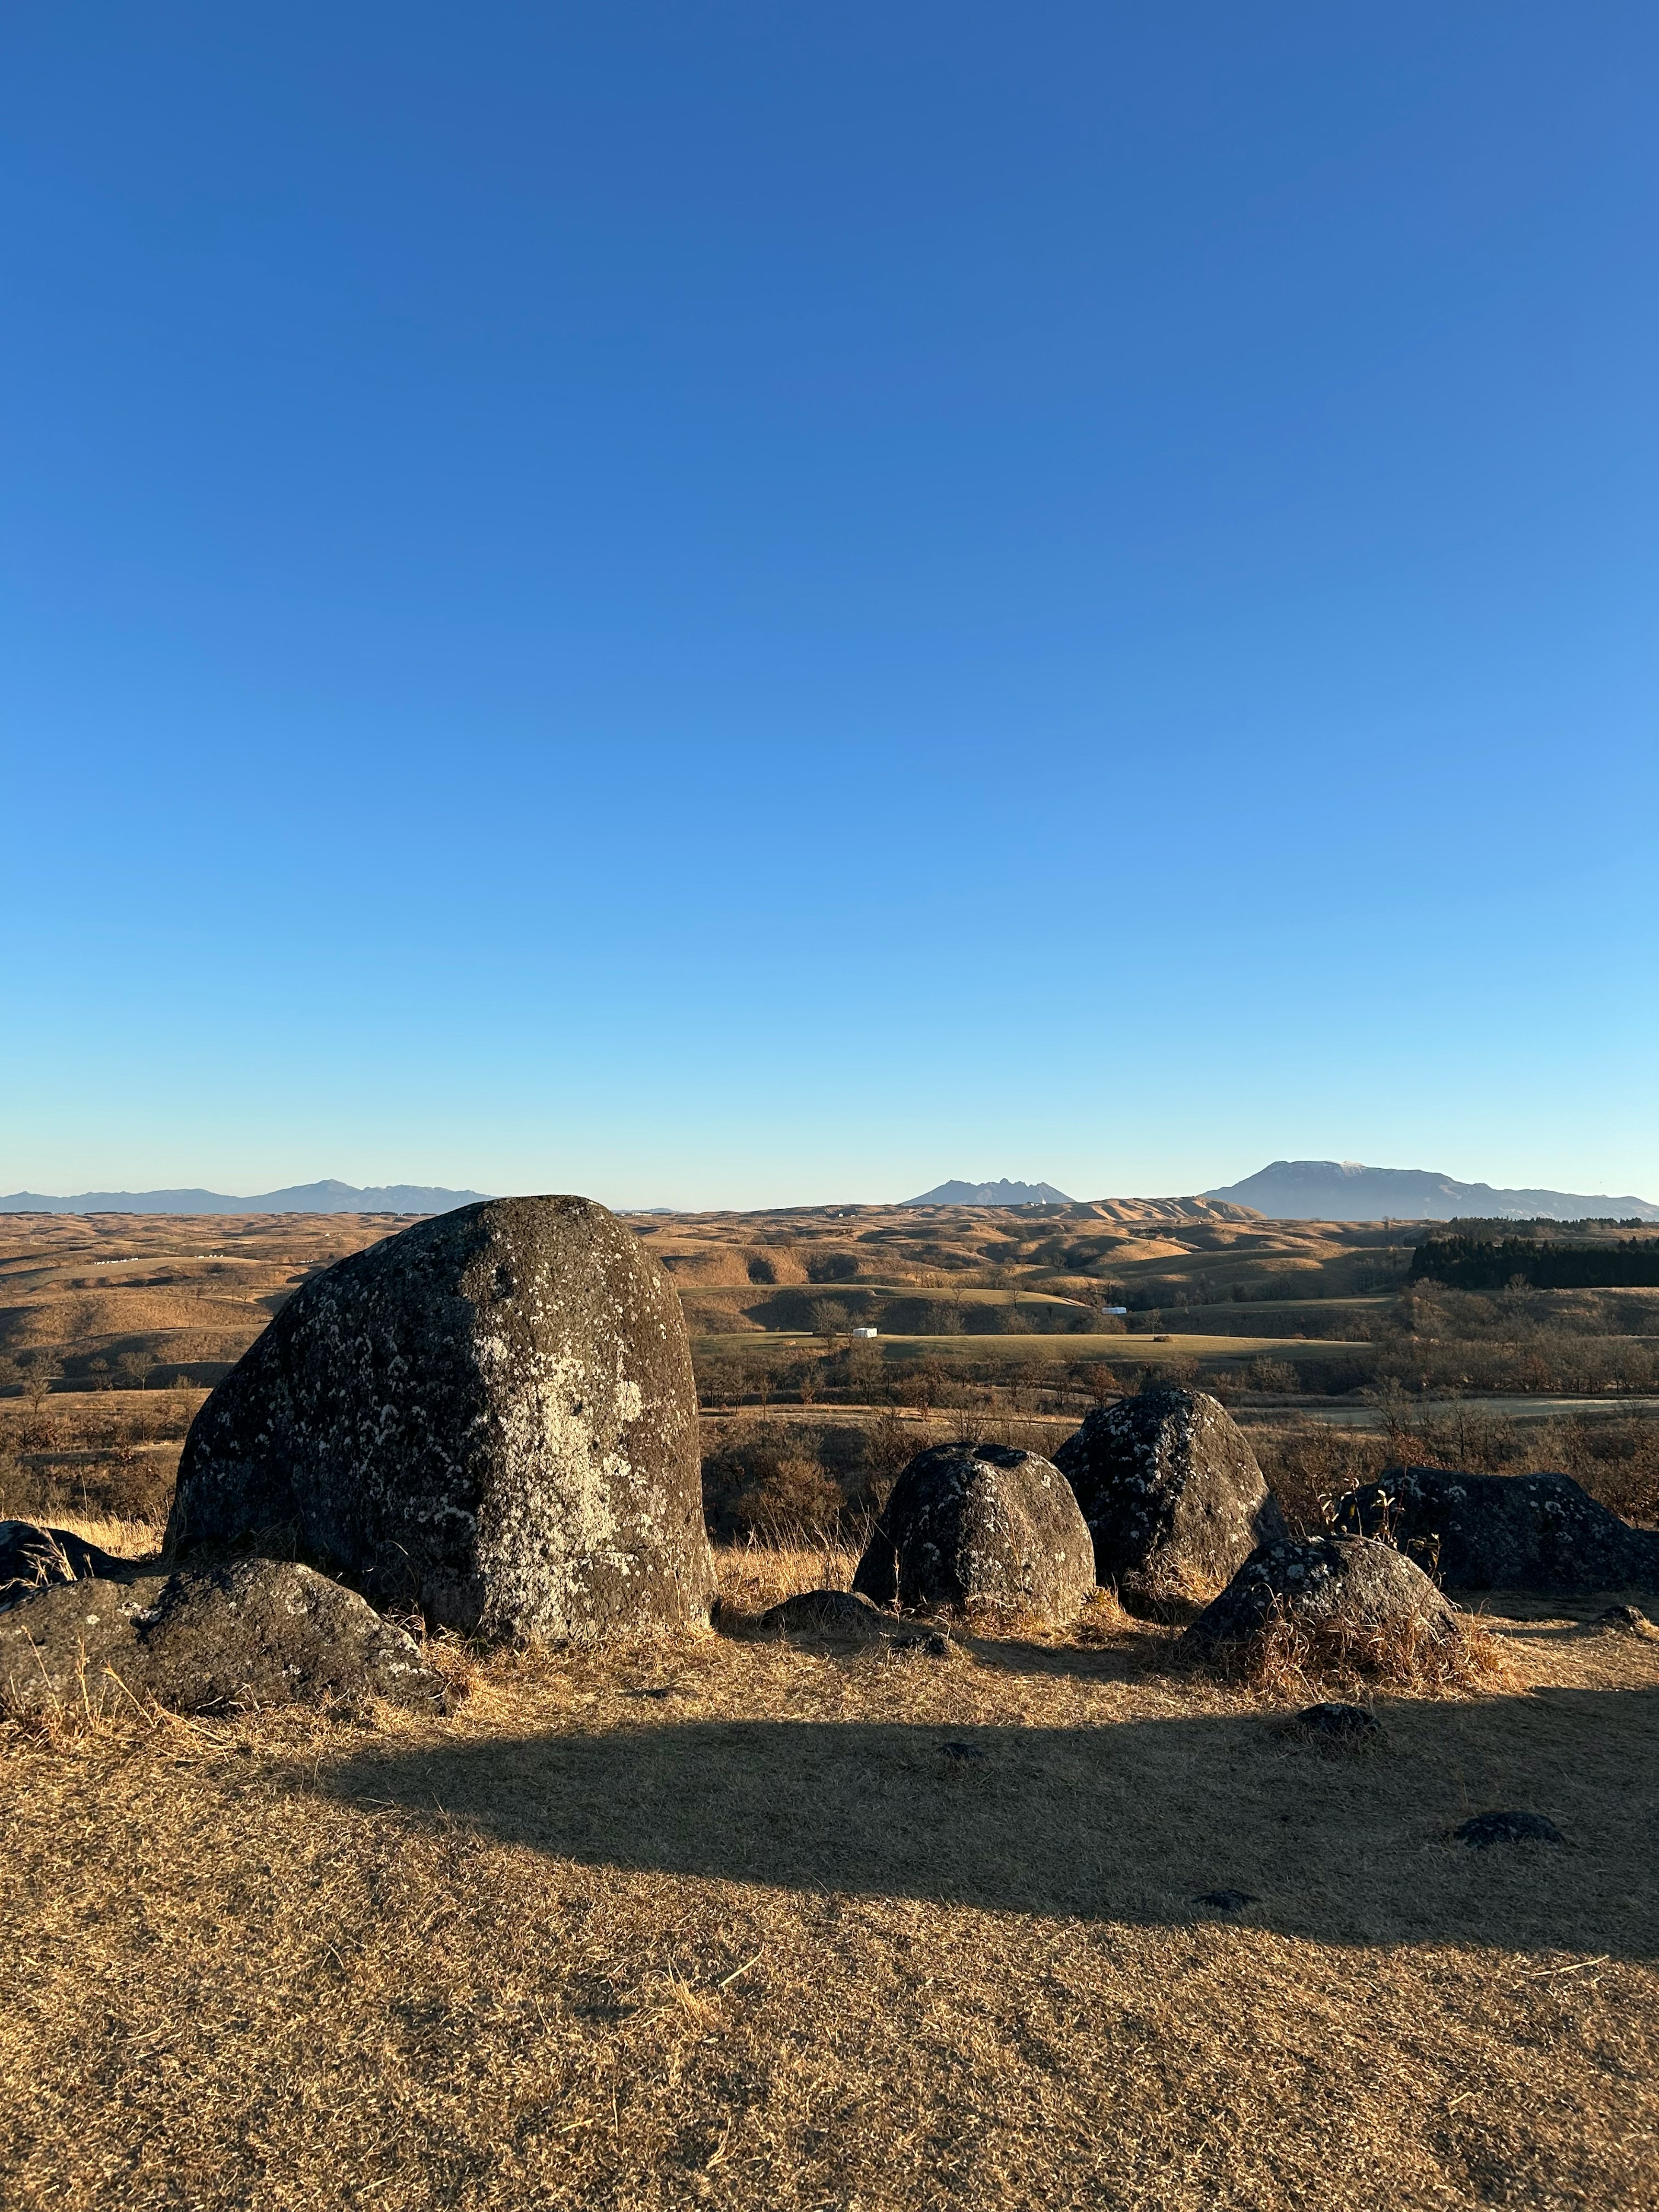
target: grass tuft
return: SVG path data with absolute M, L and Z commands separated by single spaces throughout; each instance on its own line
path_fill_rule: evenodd
M 1202 1658 L 1176 1645 L 1171 1662 L 1238 1683 L 1257 1696 L 1273 1703 L 1302 1702 L 1336 1693 L 1384 1687 L 1400 1692 L 1433 1696 L 1509 1690 L 1515 1686 L 1515 1670 L 1498 1638 L 1478 1621 L 1460 1620 L 1449 1631 L 1415 1620 L 1361 1624 L 1340 1618 L 1309 1623 L 1280 1607 L 1256 1635 L 1218 1647 Z

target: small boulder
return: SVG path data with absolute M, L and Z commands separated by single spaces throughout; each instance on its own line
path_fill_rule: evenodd
M 1458 1641 L 1464 1631 L 1456 1611 L 1422 1570 L 1387 1545 L 1366 1538 L 1325 1537 L 1302 1543 L 1287 1540 L 1261 1547 L 1244 1562 L 1224 1589 L 1188 1629 L 1182 1643 L 1190 1653 L 1206 1656 L 1249 1645 L 1279 1620 L 1308 1628 L 1329 1628 L 1363 1635 L 1398 1637 L 1411 1644 Z
M 1465 1821 L 1454 1832 L 1456 1838 L 1473 1849 L 1486 1850 L 1498 1844 L 1537 1843 L 1559 1846 L 1565 1841 L 1559 1827 L 1546 1817 L 1528 1811 L 1510 1809 L 1488 1812 Z
M 1207 1394 L 1175 1389 L 1150 1390 L 1094 1411 L 1055 1453 L 1054 1462 L 1071 1483 L 1093 1538 L 1096 1578 L 1132 1601 L 1189 1595 L 1224 1583 L 1259 1545 L 1286 1538 L 1288 1530 L 1247 1440 L 1224 1407 Z
M 1037 1455 L 1000 1446 L 963 1442 L 935 1448 L 914 1457 L 900 1476 L 856 1570 L 854 1590 L 880 1607 L 897 1603 L 908 1608 L 988 1607 L 1058 1623 L 1075 1618 L 1094 1588 L 1093 1554 L 1089 1533 L 1070 1486 L 1053 1464 Z
M 407 1632 L 376 1615 L 362 1597 L 295 1562 L 249 1559 L 206 1571 L 141 1574 L 118 1583 L 94 1577 L 45 1588 L 0 1616 L 0 1698 L 9 1711 L 109 1711 L 149 1699 L 185 1713 L 369 1696 L 434 1710 L 444 1702 L 444 1685 Z
M 0 1521 L 0 1612 L 49 1586 L 96 1577 L 119 1582 L 137 1571 L 133 1563 L 111 1554 L 72 1533 L 22 1521 Z
M 1342 1701 L 1326 1699 L 1301 1711 L 1291 1725 L 1296 1733 L 1328 1748 L 1352 1749 L 1379 1743 L 1383 1731 L 1375 1715 L 1362 1706 Z
M 169 1577 L 140 1634 L 149 1692 L 163 1704 L 192 1711 L 371 1696 L 408 1705 L 442 1705 L 444 1686 L 407 1632 L 378 1615 L 360 1595 L 301 1564 L 257 1559 Z
M 1659 1634 L 1645 1614 L 1634 1604 L 1615 1604 L 1606 1608 L 1587 1625 L 1595 1632 L 1624 1634 L 1650 1640 Z
M 610 1632 L 707 1621 L 714 1583 L 702 1512 L 696 1400 L 684 1319 L 671 1283 L 634 1234 L 602 1206 L 576 1196 L 489 1200 L 424 1221 L 340 1262 L 306 1283 L 204 1405 L 185 1441 L 167 1543 L 180 1559 L 247 1548 L 305 1559 L 350 1583 L 378 1606 L 420 1609 L 429 1625 L 520 1639 L 592 1640 Z
M 825 1589 L 797 1594 L 768 1609 L 760 1618 L 761 1628 L 779 1632 L 847 1632 L 872 1634 L 880 1633 L 884 1617 L 868 1598 L 852 1592 Z
M 907 1655 L 941 1660 L 955 1657 L 957 1647 L 948 1634 L 939 1630 L 918 1633 L 904 1633 L 890 1635 L 885 1638 L 888 1655 Z
M 1563 1473 L 1547 1472 L 1510 1476 L 1470 1474 L 1429 1467 L 1401 1467 L 1346 1495 L 1336 1505 L 1336 1526 L 1344 1532 L 1381 1538 L 1426 1566 L 1447 1587 L 1560 1593 L 1659 1587 L 1659 1533 L 1632 1528 Z

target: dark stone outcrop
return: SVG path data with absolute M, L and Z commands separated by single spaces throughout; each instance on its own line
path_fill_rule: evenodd
M 1324 1537 L 1305 1543 L 1289 1541 L 1262 1546 L 1246 1560 L 1224 1589 L 1187 1630 L 1182 1644 L 1200 1656 L 1253 1642 L 1279 1617 L 1308 1626 L 1343 1625 L 1352 1629 L 1399 1631 L 1435 1641 L 1457 1638 L 1462 1628 L 1455 1608 L 1419 1567 L 1388 1545 L 1364 1537 Z
M 1152 1390 L 1093 1412 L 1054 1454 L 1054 1462 L 1071 1483 L 1093 1538 L 1097 1579 L 1129 1599 L 1178 1596 L 1223 1583 L 1258 1545 L 1284 1539 L 1289 1533 L 1247 1441 L 1223 1406 L 1207 1395 L 1176 1389 Z
M 71 1533 L 21 1521 L 0 1521 L 0 1612 L 48 1587 L 94 1576 L 119 1580 L 137 1571 L 134 1563 L 121 1559 Z
M 575 1196 L 491 1200 L 423 1222 L 331 1267 L 304 1285 L 199 1411 L 184 1450 L 167 1540 L 181 1559 L 243 1547 L 297 1555 L 340 1576 L 380 1606 L 419 1607 L 431 1626 L 521 1638 L 588 1640 L 609 1632 L 707 1620 L 714 1578 L 702 1515 L 696 1392 L 680 1306 L 666 1278 L 629 1231 L 601 1206 Z
M 899 1478 L 856 1570 L 854 1589 L 876 1604 L 923 1608 L 979 1605 L 1054 1621 L 1072 1620 L 1086 1602 L 1094 1587 L 1093 1555 L 1088 1531 L 1067 1481 L 1047 1459 L 1004 1447 L 960 1442 L 930 1449 L 912 1459 Z
M 108 1711 L 149 1699 L 185 1713 L 370 1696 L 434 1710 L 442 1706 L 445 1686 L 408 1633 L 377 1615 L 362 1597 L 297 1563 L 252 1559 L 199 1571 L 141 1572 L 118 1581 L 95 1577 L 47 1586 L 0 1615 L 0 1699 L 7 1709 Z
M 1471 1474 L 1427 1467 L 1397 1468 L 1339 1500 L 1335 1517 L 1339 1529 L 1382 1539 L 1413 1558 L 1451 1588 L 1566 1593 L 1659 1587 L 1659 1534 L 1631 1527 L 1565 1474 L 1548 1472 L 1511 1476 Z

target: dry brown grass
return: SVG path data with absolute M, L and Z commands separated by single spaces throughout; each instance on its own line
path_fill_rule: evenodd
M 1177 1664 L 1195 1666 L 1242 1683 L 1260 1698 L 1300 1704 L 1333 1696 L 1352 1698 L 1382 1689 L 1430 1696 L 1516 1689 L 1519 1680 L 1502 1638 L 1479 1620 L 1461 1617 L 1451 1633 L 1433 1630 L 1419 1620 L 1369 1622 L 1339 1619 L 1320 1621 L 1300 1620 L 1281 1609 L 1271 1618 L 1259 1635 L 1219 1649 L 1201 1662 L 1178 1654 Z
M 1659 2198 L 1659 1910 L 1650 1872 L 1659 1645 L 1533 1612 L 1492 1623 L 1516 1673 L 1510 1693 L 1380 1700 L 1387 1746 L 1362 1760 L 1298 1746 L 1248 1686 L 1173 1679 L 1158 1663 L 1172 1633 L 1098 1607 L 1074 1636 L 965 1635 L 951 1657 L 757 1636 L 744 1624 L 790 1590 L 845 1578 L 846 1556 L 743 1550 L 720 1560 L 732 1632 L 645 1640 L 601 1656 L 440 1654 L 470 1692 L 452 1717 L 286 1712 L 203 1723 L 149 1715 L 48 1740 L 0 1729 L 0 1914 L 12 1934 L 9 2000 L 0 2017 L 0 2166 L 7 2207 L 591 2207 L 889 2208 L 1646 2207 Z M 1511 1804 L 1549 1814 L 1568 1847 L 1473 1853 L 1447 1838 L 1468 1813 Z M 1216 1887 L 1249 1895 L 1232 1915 L 1194 1902 Z

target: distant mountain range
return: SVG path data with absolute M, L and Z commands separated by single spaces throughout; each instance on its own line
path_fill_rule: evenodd
M 1659 1222 L 1659 1205 L 1632 1196 L 1583 1195 L 1545 1189 L 1506 1188 L 1460 1181 L 1432 1171 L 1369 1167 L 1357 1163 L 1304 1160 L 1275 1162 L 1237 1184 L 1204 1193 L 1205 1197 L 1248 1206 L 1272 1218 L 1341 1220 L 1447 1219 L 1455 1217 L 1577 1219 L 1592 1217 Z
M 166 1214 L 228 1214 L 359 1212 L 441 1213 L 478 1200 L 488 1194 L 465 1190 L 404 1185 L 359 1188 L 334 1179 L 249 1196 L 235 1196 L 198 1189 L 84 1193 L 70 1196 L 52 1196 L 23 1191 L 0 1197 L 0 1212 L 78 1213 L 101 1212 Z
M 963 1181 L 949 1181 L 919 1196 L 901 1203 L 909 1206 L 1008 1206 L 1071 1202 L 1066 1194 L 1045 1182 L 1031 1183 L 1006 1180 L 973 1184 Z

